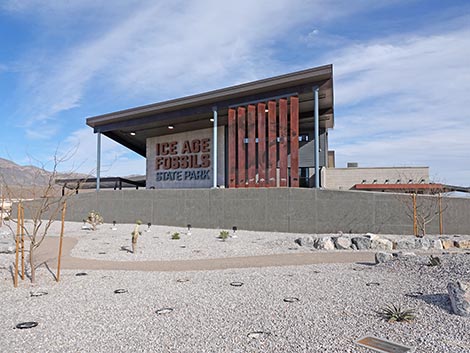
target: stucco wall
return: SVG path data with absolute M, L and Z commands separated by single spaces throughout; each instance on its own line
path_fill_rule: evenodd
M 67 220 L 82 221 L 91 209 L 97 210 L 103 215 L 106 222 L 131 223 L 137 219 L 155 224 L 179 226 L 184 227 L 189 224 L 195 227 L 230 229 L 236 225 L 239 229 L 310 233 L 351 232 L 367 232 L 412 234 L 412 220 L 407 214 L 407 208 L 411 202 L 411 196 L 387 193 L 323 190 L 296 188 L 260 188 L 258 189 L 199 189 L 177 190 L 145 190 L 101 191 L 97 193 L 78 194 L 70 198 L 67 205 Z M 470 234 L 470 199 L 450 198 L 443 198 L 443 208 L 444 232 L 448 234 Z M 439 230 L 438 225 L 438 216 L 427 227 L 428 233 L 437 234 Z M 424 198 L 431 196 L 418 196 Z
M 364 179 L 366 184 L 373 184 L 375 179 L 375 184 L 384 184 L 388 182 L 390 184 L 396 184 L 399 179 L 401 184 L 407 184 L 410 179 L 415 183 L 419 183 L 423 178 L 425 183 L 429 183 L 429 167 L 391 167 L 389 168 L 325 168 L 321 170 L 322 183 L 322 187 L 329 189 L 344 190 L 349 190 L 356 184 L 362 184 Z

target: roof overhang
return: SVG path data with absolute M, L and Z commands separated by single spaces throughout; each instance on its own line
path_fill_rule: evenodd
M 146 138 L 213 127 L 211 121 L 213 106 L 217 106 L 218 116 L 218 125 L 227 125 L 228 108 L 254 102 L 295 95 L 299 97 L 300 128 L 313 126 L 314 103 L 313 99 L 313 88 L 319 87 L 320 128 L 333 128 L 334 124 L 333 93 L 333 65 L 327 65 L 319 67 L 261 80 L 190 96 L 120 111 L 103 115 L 87 118 L 87 125 L 93 128 L 95 133 L 99 132 L 143 156 L 146 156 Z M 172 130 L 167 129 L 169 125 L 175 126 Z

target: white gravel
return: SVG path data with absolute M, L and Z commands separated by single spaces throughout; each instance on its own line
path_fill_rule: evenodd
M 0 266 L 0 295 L 2 306 L 0 317 L 0 352 L 275 352 L 371 352 L 354 344 L 355 340 L 370 334 L 417 348 L 416 353 L 453 353 L 470 352 L 470 319 L 451 314 L 446 287 L 450 280 L 470 281 L 470 252 L 440 255 L 443 265 L 436 267 L 425 266 L 429 259 L 424 256 L 396 259 L 388 263 L 372 266 L 365 264 L 334 264 L 207 271 L 175 272 L 87 271 L 87 276 L 75 276 L 79 271 L 62 270 L 60 283 L 54 282 L 50 272 L 42 266 L 37 272 L 38 285 L 22 282 L 14 289 L 9 268 Z M 80 239 L 73 252 L 73 256 L 96 259 L 130 261 L 212 258 L 306 251 L 289 249 L 297 246 L 292 241 L 301 235 L 277 233 L 236 231 L 238 237 L 222 242 L 217 239 L 220 230 L 194 229 L 187 236 L 185 228 L 151 226 L 151 232 L 145 232 L 147 226 L 143 226 L 137 255 L 120 250 L 122 246 L 131 247 L 130 240 L 133 225 L 117 225 L 117 230 L 111 230 L 111 224 L 103 225 L 95 232 L 81 230 L 82 223 L 66 222 L 66 235 Z M 385 304 L 399 304 L 416 310 L 417 318 L 409 323 L 388 323 L 377 313 Z M 17 323 L 37 320 L 38 327 L 22 330 L 14 328 Z M 171 312 L 161 315 L 154 313 L 161 308 L 174 308 Z M 287 303 L 282 300 L 287 297 L 299 297 L 299 302 Z M 169 240 L 175 230 L 181 234 L 181 240 Z M 51 237 L 59 234 L 58 222 L 51 230 Z M 254 339 L 248 337 L 250 332 L 265 332 Z M 48 295 L 32 297 L 30 292 L 37 293 L 45 290 Z M 115 289 L 126 289 L 128 293 L 114 294 Z M 240 287 L 231 286 L 230 282 L 244 282 Z M 367 286 L 372 281 L 380 284 Z
M 366 335 L 373 335 L 416 347 L 416 351 L 425 353 L 470 352 L 470 319 L 451 314 L 446 289 L 448 280 L 470 280 L 470 254 L 449 254 L 441 256 L 442 265 L 438 267 L 426 267 L 427 258 L 421 257 L 398 260 L 375 266 L 356 264 L 335 264 L 194 272 L 169 272 L 89 271 L 87 276 L 76 277 L 77 271 L 63 271 L 60 284 L 54 283 L 50 275 L 43 267 L 37 274 L 39 285 L 33 286 L 24 282 L 15 290 L 12 285 L 10 273 L 3 270 L 0 280 L 0 295 L 2 299 L 2 310 L 0 314 L 0 350 L 9 352 L 370 352 L 355 345 L 354 340 Z M 388 303 L 400 303 L 416 310 L 417 318 L 410 323 L 387 323 L 375 312 Z M 38 327 L 25 330 L 14 329 L 15 325 L 26 321 L 38 321 Z M 175 309 L 168 314 L 156 315 L 155 310 L 168 307 Z M 258 331 L 266 332 L 255 339 L 250 339 L 247 334 Z M 46 296 L 31 297 L 29 292 L 48 291 Z M 284 297 L 297 297 L 300 301 L 293 303 L 283 302 Z M 240 287 L 230 286 L 232 281 L 240 281 L 245 284 Z M 128 293 L 114 294 L 114 289 L 127 289 Z M 416 297 L 407 296 L 415 291 L 424 293 Z M 371 282 L 379 282 L 379 286 L 366 286 Z

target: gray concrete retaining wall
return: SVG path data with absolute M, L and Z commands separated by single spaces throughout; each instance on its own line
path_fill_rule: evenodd
M 67 201 L 67 220 L 80 221 L 85 218 L 90 210 L 97 210 L 104 217 L 105 222 L 132 223 L 137 219 L 155 224 L 185 227 L 188 223 L 195 227 L 230 229 L 236 225 L 239 229 L 254 230 L 311 233 L 350 232 L 354 233 L 369 232 L 380 233 L 413 234 L 411 211 L 411 195 L 354 191 L 344 191 L 278 188 L 260 188 L 258 189 L 197 189 L 175 190 L 128 190 L 118 191 L 104 190 L 97 193 L 85 193 L 72 196 Z M 442 198 L 444 234 L 470 234 L 470 199 L 458 198 Z M 440 229 L 437 216 L 427 226 L 427 234 L 438 234 Z M 33 203 L 26 206 L 26 217 L 30 217 L 27 211 Z M 424 200 L 429 196 L 418 196 Z

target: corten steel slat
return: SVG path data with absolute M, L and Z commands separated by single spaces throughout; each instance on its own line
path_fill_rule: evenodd
M 263 103 L 259 103 L 257 107 L 258 121 L 257 120 L 258 126 L 258 176 L 259 180 L 258 185 L 263 188 L 266 184 L 266 161 L 267 157 L 266 148 L 266 105 Z
M 246 165 L 245 167 L 246 153 L 245 141 L 246 133 L 246 109 L 243 107 L 239 107 L 238 110 L 238 154 L 238 173 L 237 187 L 246 187 Z
M 276 101 L 269 101 L 268 104 L 268 178 L 266 186 L 276 187 L 276 176 L 277 154 L 277 134 L 276 111 Z
M 279 148 L 279 157 L 280 179 L 280 187 L 287 187 L 287 158 L 288 154 L 287 147 L 288 146 L 287 141 L 287 99 L 279 99 L 279 135 L 280 139 Z
M 236 188 L 236 149 L 237 143 L 236 128 L 237 130 L 236 123 L 236 109 L 229 109 L 228 114 L 228 166 L 229 180 L 228 184 L 229 188 Z
M 248 122 L 247 126 L 248 144 L 248 163 L 247 167 L 248 171 L 248 187 L 255 187 L 256 169 L 256 113 L 256 109 L 255 105 L 248 105 L 248 117 L 247 115 Z
M 298 139 L 299 119 L 299 101 L 298 97 L 291 97 L 290 100 L 290 161 L 291 165 L 290 174 L 290 187 L 299 187 L 299 143 Z

